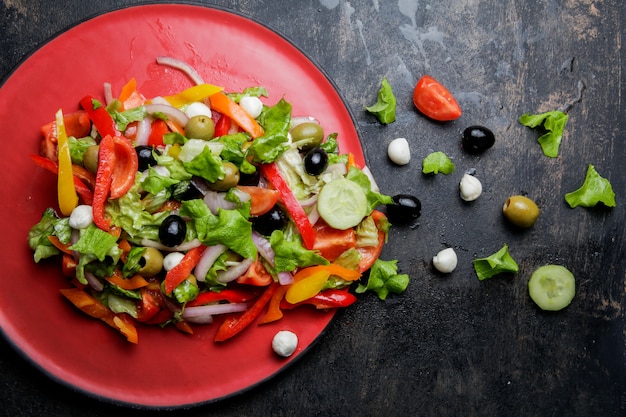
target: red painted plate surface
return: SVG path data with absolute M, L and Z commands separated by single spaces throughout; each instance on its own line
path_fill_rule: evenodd
M 40 138 L 39 127 L 54 118 L 55 111 L 60 108 L 67 112 L 78 108 L 78 102 L 86 93 L 102 96 L 103 82 L 111 82 L 115 95 L 130 77 L 135 77 L 141 92 L 148 97 L 173 93 L 191 86 L 191 82 L 177 71 L 156 65 L 155 57 L 161 55 L 175 56 L 193 65 L 207 82 L 224 86 L 227 91 L 241 91 L 244 87 L 262 85 L 271 94 L 267 102 L 274 103 L 283 97 L 293 104 L 294 115 L 312 115 L 319 119 L 327 132 L 338 132 L 341 152 L 353 152 L 362 164 L 363 156 L 352 119 L 343 102 L 325 75 L 296 47 L 269 29 L 238 15 L 221 10 L 189 5 L 149 5 L 123 9 L 91 19 L 61 34 L 29 57 L 0 88 L 0 115 L 5 173 L 0 193 L 2 227 L 3 271 L 0 281 L 0 324 L 5 335 L 15 347 L 53 378 L 91 395 L 112 401 L 154 408 L 187 406 L 217 400 L 243 391 L 271 377 L 300 356 L 320 336 L 333 316 L 306 308 L 291 311 L 278 323 L 252 327 L 227 343 L 217 344 L 212 341 L 217 326 L 196 326 L 195 335 L 189 336 L 172 329 L 139 327 L 139 345 L 131 345 L 113 329 L 80 313 L 60 295 L 59 289 L 67 286 L 56 261 L 35 265 L 26 238 L 29 228 L 37 222 L 45 207 L 56 206 L 55 176 L 34 166 L 28 155 L 37 152 Z M 282 360 L 271 350 L 271 338 L 280 329 L 292 329 L 299 337 L 299 347 L 292 357 Z

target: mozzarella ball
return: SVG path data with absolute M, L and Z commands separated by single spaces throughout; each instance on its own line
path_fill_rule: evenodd
M 163 267 L 166 271 L 170 271 L 172 269 L 181 262 L 184 257 L 184 254 L 180 252 L 169 252 L 163 259 Z
M 201 102 L 193 102 L 187 106 L 184 112 L 189 118 L 200 115 L 211 117 L 212 115 L 211 109 L 205 104 Z
M 435 268 L 439 271 L 443 273 L 450 273 L 456 268 L 457 264 L 457 256 L 453 248 L 447 248 L 440 251 L 437 255 L 433 257 L 433 264 Z
M 477 199 L 481 195 L 482 191 L 482 185 L 480 181 L 475 177 L 468 174 L 464 174 L 460 182 L 460 194 L 461 198 L 465 201 L 473 201 Z
M 290 331 L 284 330 L 276 333 L 272 341 L 272 347 L 275 353 L 283 357 L 288 357 L 292 355 L 297 347 L 298 343 L 298 338 L 296 334 Z
M 256 119 L 261 113 L 263 109 L 263 104 L 259 98 L 250 96 L 245 96 L 241 98 L 239 105 L 251 116 Z
M 409 163 L 410 159 L 410 151 L 408 141 L 404 138 L 398 138 L 391 141 L 388 146 L 388 156 L 393 163 L 400 165 L 405 165 Z
M 88 205 L 78 205 L 74 209 L 70 215 L 69 220 L 69 224 L 71 228 L 77 229 L 81 229 L 86 228 L 93 223 L 93 213 L 92 206 Z

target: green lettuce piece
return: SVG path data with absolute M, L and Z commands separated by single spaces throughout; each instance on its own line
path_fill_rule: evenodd
M 115 122 L 117 130 L 121 131 L 121 132 L 125 131 L 128 125 L 133 122 L 137 122 L 143 120 L 148 114 L 143 105 L 138 107 L 121 112 L 115 110 L 109 111 Z
M 251 236 L 252 230 L 252 225 L 244 215 L 238 210 L 228 210 L 218 209 L 217 215 L 213 215 L 202 199 L 196 199 L 182 202 L 180 213 L 183 216 L 191 217 L 193 220 L 198 239 L 205 245 L 210 246 L 218 244 L 222 244 L 241 256 L 245 258 L 255 258 L 257 253 L 256 248 Z
M 181 283 L 173 290 L 173 294 L 177 301 L 182 304 L 194 300 L 198 296 L 199 292 L 199 288 L 197 284 L 188 279 L 186 279 Z
M 580 188 L 565 195 L 565 199 L 571 208 L 579 206 L 588 207 L 592 207 L 599 203 L 603 203 L 606 207 L 616 207 L 615 194 L 613 191 L 611 183 L 600 175 L 592 164 L 589 164 L 584 182 Z
M 275 230 L 270 237 L 270 244 L 275 254 L 274 267 L 275 272 L 293 271 L 297 268 L 315 265 L 327 265 L 329 262 L 315 251 L 309 250 L 303 247 L 297 235 L 292 236 L 293 240 L 287 239 L 281 230 Z
M 544 154 L 549 157 L 557 158 L 563 133 L 568 119 L 568 115 L 558 110 L 556 111 L 551 111 L 539 114 L 524 114 L 519 118 L 519 122 L 523 125 L 530 128 L 534 128 L 542 126 L 547 132 L 540 136 L 538 140 Z
M 363 190 L 366 196 L 368 204 L 368 209 L 367 214 L 369 215 L 376 207 L 393 203 L 392 197 L 378 193 L 379 192 L 372 191 L 371 182 L 368 176 L 361 170 L 355 167 L 351 167 L 347 173 L 346 178 L 358 184 Z
M 210 182 L 215 182 L 224 178 L 225 174 L 224 166 L 220 157 L 213 154 L 209 147 L 204 147 L 202 151 L 189 162 L 182 162 L 187 172 L 205 179 Z
M 396 119 L 396 99 L 391 87 L 386 78 L 383 78 L 380 89 L 379 89 L 376 103 L 370 106 L 365 107 L 366 110 L 376 116 L 380 123 L 385 124 L 393 123 Z
M 67 219 L 59 219 L 56 215 L 55 211 L 51 208 L 47 208 L 42 215 L 42 217 L 39 222 L 31 227 L 28 234 L 28 242 L 29 246 L 34 252 L 34 261 L 36 262 L 60 254 L 60 252 L 50 241 L 47 237 L 56 235 L 55 230 L 58 226 L 57 225 L 63 221 L 69 226 Z M 59 237 L 63 243 L 68 243 L 69 239 L 65 240 Z
M 76 269 L 76 277 L 82 284 L 88 284 L 84 274 L 87 267 L 90 263 L 94 262 L 104 263 L 106 256 L 110 257 L 113 264 L 117 263 L 122 253 L 117 244 L 117 238 L 92 224 L 86 228 L 80 229 L 79 240 L 69 248 L 79 253 L 79 258 Z
M 95 139 L 89 136 L 82 138 L 78 139 L 72 136 L 68 137 L 68 141 L 72 163 L 83 167 L 83 159 L 85 151 L 91 146 L 96 145 Z
M 143 190 L 156 195 L 162 191 L 169 188 L 174 185 L 181 181 L 168 176 L 163 176 L 158 173 L 153 167 L 149 167 L 148 174 L 141 182 Z
M 243 92 L 238 92 L 228 93 L 227 95 L 236 102 L 239 103 L 242 98 L 246 96 L 255 97 L 268 97 L 268 92 L 266 88 L 261 86 L 257 86 L 253 87 L 244 88 Z
M 279 158 L 288 147 L 288 133 L 291 120 L 291 115 L 292 105 L 283 99 L 271 107 L 265 108 L 259 118 L 259 122 L 264 130 L 264 135 L 254 139 L 252 143 L 248 149 L 248 153 L 253 156 L 254 160 L 261 163 L 270 163 Z
M 451 160 L 445 153 L 440 151 L 436 151 L 431 153 L 424 158 L 422 165 L 422 170 L 424 174 L 436 174 L 441 173 L 446 175 L 454 172 L 455 166 Z
M 519 268 L 518 265 L 509 253 L 508 246 L 505 244 L 499 251 L 485 258 L 475 259 L 473 263 L 476 274 L 481 281 L 492 277 L 501 273 L 509 272 L 512 273 L 517 273 Z
M 108 293 L 105 301 L 106 305 L 115 313 L 126 313 L 134 318 L 138 318 L 136 303 L 132 300 L 116 294 Z
M 385 261 L 378 258 L 370 269 L 369 278 L 367 284 L 360 283 L 355 290 L 356 293 L 363 293 L 369 290 L 375 292 L 381 300 L 385 300 L 390 293 L 400 294 L 405 291 L 409 283 L 409 276 L 406 274 L 397 274 L 397 260 Z
M 249 139 L 247 135 L 243 133 L 237 133 L 230 135 L 225 135 L 218 138 L 217 141 L 224 144 L 224 147 L 220 154 L 220 155 L 223 160 L 231 162 L 237 166 L 242 173 L 250 174 L 256 172 L 256 167 L 249 162 L 246 157 L 246 153 L 242 149 L 243 146 Z
M 129 278 L 136 274 L 141 268 L 141 261 L 143 256 L 147 249 L 146 247 L 132 247 L 128 253 L 127 258 L 122 268 L 122 273 L 125 278 Z
M 164 135 L 163 136 L 163 140 L 164 144 L 174 145 L 175 144 L 183 145 L 187 142 L 187 138 L 181 134 L 177 132 L 171 132 Z
M 112 224 L 122 228 L 132 238 L 145 238 L 153 240 L 158 240 L 158 230 L 161 223 L 169 213 L 165 211 L 153 214 L 147 211 L 139 193 L 140 183 L 137 181 L 126 194 L 117 199 L 110 199 L 105 207 L 106 214 L 111 218 Z
M 181 180 L 188 180 L 194 176 L 188 172 L 187 172 L 182 161 L 171 156 L 166 154 L 160 155 L 153 153 L 158 165 L 162 166 L 167 168 L 170 174 L 170 178 Z

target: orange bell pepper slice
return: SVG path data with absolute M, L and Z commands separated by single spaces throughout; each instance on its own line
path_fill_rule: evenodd
M 246 111 L 238 104 L 222 92 L 218 92 L 209 97 L 211 108 L 222 114 L 227 116 L 241 128 L 245 131 L 250 134 L 253 139 L 264 135 L 264 131 L 261 125 Z

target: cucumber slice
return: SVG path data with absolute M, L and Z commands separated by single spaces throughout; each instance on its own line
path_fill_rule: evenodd
M 344 178 L 340 178 L 332 181 L 324 186 L 321 190 L 318 196 L 317 207 L 319 214 L 326 223 L 335 229 L 344 230 L 357 226 L 367 214 L 367 198 L 363 190 L 359 185 L 352 181 Z
M 529 293 L 531 298 L 542 310 L 553 311 L 561 310 L 570 304 L 575 294 L 575 280 L 574 276 L 569 270 L 562 266 L 558 265 L 545 265 L 538 268 L 532 275 L 528 283 Z

